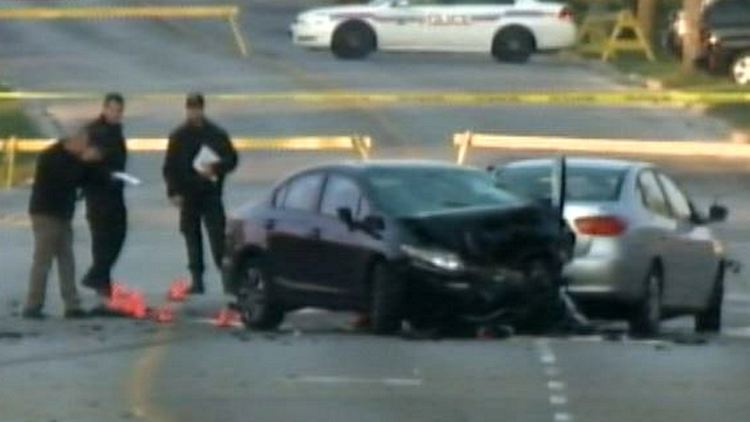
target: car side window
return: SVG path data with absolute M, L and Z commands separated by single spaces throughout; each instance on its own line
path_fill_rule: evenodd
M 643 171 L 638 178 L 638 186 L 644 206 L 652 212 L 659 215 L 671 218 L 670 210 L 661 188 L 653 172 L 651 171 Z
M 675 182 L 668 177 L 662 174 L 659 174 L 659 180 L 664 188 L 668 200 L 673 212 L 678 219 L 685 220 L 690 219 L 692 215 L 692 209 L 689 201 L 684 193 L 680 189 Z
M 273 199 L 272 204 L 274 208 L 282 208 L 286 195 L 288 192 L 288 184 L 285 184 L 277 189 L 274 195 Z
M 283 204 L 283 208 L 307 211 L 315 211 L 323 179 L 323 174 L 311 174 L 301 176 L 291 181 L 287 188 L 287 192 Z
M 338 208 L 349 208 L 355 216 L 358 210 L 361 196 L 360 190 L 356 183 L 349 178 L 332 174 L 328 179 L 323 196 L 321 206 L 321 214 L 332 216 L 338 216 Z

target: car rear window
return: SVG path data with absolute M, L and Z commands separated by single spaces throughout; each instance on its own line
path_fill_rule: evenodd
M 567 184 L 566 199 L 573 201 L 580 201 L 603 202 L 615 201 L 619 198 L 626 170 L 620 169 L 580 166 L 569 166 L 567 170 Z M 550 200 L 552 195 L 552 171 L 550 165 L 541 165 L 537 166 L 524 166 L 504 168 L 495 173 L 498 186 L 523 197 L 535 200 Z

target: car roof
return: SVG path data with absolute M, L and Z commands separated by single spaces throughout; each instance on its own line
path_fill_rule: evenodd
M 465 167 L 447 162 L 434 160 L 416 160 L 403 159 L 399 160 L 379 160 L 357 161 L 347 161 L 336 163 L 312 166 L 299 173 L 305 173 L 317 171 L 336 171 L 344 173 L 357 174 L 365 173 L 371 170 L 386 170 L 391 169 L 395 170 L 418 169 L 442 169 L 449 170 L 464 169 L 468 171 L 477 170 L 470 167 Z
M 655 166 L 649 162 L 618 159 L 613 159 L 590 157 L 566 157 L 566 164 L 573 167 L 601 168 L 603 169 L 624 170 L 646 168 L 651 168 Z M 497 168 L 512 168 L 533 167 L 549 165 L 558 158 L 544 158 L 542 159 L 531 159 L 515 161 L 505 164 L 498 165 Z

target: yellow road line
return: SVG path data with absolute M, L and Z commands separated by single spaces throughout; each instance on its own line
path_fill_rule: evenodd
M 232 5 L 220 5 L 218 6 L 173 6 L 169 7 L 155 6 L 113 7 L 36 7 L 0 9 L 0 20 L 49 20 L 72 19 L 128 19 L 151 18 L 186 19 L 207 18 L 229 18 L 235 16 L 239 13 L 239 7 Z
M 155 404 L 152 398 L 155 386 L 155 378 L 158 372 L 158 368 L 166 355 L 170 339 L 174 330 L 168 327 L 159 330 L 154 337 L 155 345 L 147 349 L 136 363 L 131 377 L 127 379 L 125 388 L 131 411 L 137 418 L 155 422 L 171 422 L 177 420 L 164 410 Z

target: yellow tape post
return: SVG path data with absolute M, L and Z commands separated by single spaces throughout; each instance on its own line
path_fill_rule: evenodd
M 655 55 L 648 40 L 633 13 L 629 10 L 623 10 L 616 13 L 592 13 L 585 17 L 579 29 L 578 41 L 580 51 L 584 53 L 599 54 L 604 62 L 616 56 L 620 52 L 631 51 L 643 53 L 651 61 L 655 61 Z
M 750 103 L 750 91 L 660 91 L 642 90 L 602 91 L 511 92 L 435 91 L 356 91 L 322 90 L 317 91 L 259 92 L 231 93 L 208 93 L 212 100 L 264 104 L 269 102 L 350 107 L 360 105 L 391 107 L 415 104 L 438 106 L 469 106 L 499 104 L 510 104 L 608 106 L 640 106 L 647 105 L 670 106 L 679 106 L 697 104 Z M 0 100 L 99 100 L 103 94 L 92 92 L 49 92 L 14 91 L 0 93 Z M 128 97 L 134 99 L 168 101 L 182 101 L 185 92 L 176 93 L 163 92 L 159 93 L 129 93 Z
M 218 6 L 146 6 L 124 7 L 60 7 L 56 8 L 44 7 L 14 8 L 0 9 L 0 20 L 34 21 L 39 20 L 59 20 L 82 19 L 98 20 L 107 19 L 225 19 L 230 26 L 235 42 L 240 53 L 243 57 L 248 55 L 248 48 L 238 23 L 239 7 L 234 5 L 220 5 Z
M 681 158 L 706 158 L 719 159 L 750 160 L 750 145 L 719 142 L 677 141 L 649 141 L 618 139 L 602 139 L 559 137 L 529 136 L 518 136 L 487 134 L 476 134 L 469 132 L 454 134 L 453 142 L 457 150 L 457 161 L 460 165 L 465 163 L 470 149 L 477 148 L 540 152 L 558 152 L 600 154 L 609 155 L 631 155 L 654 156 Z

